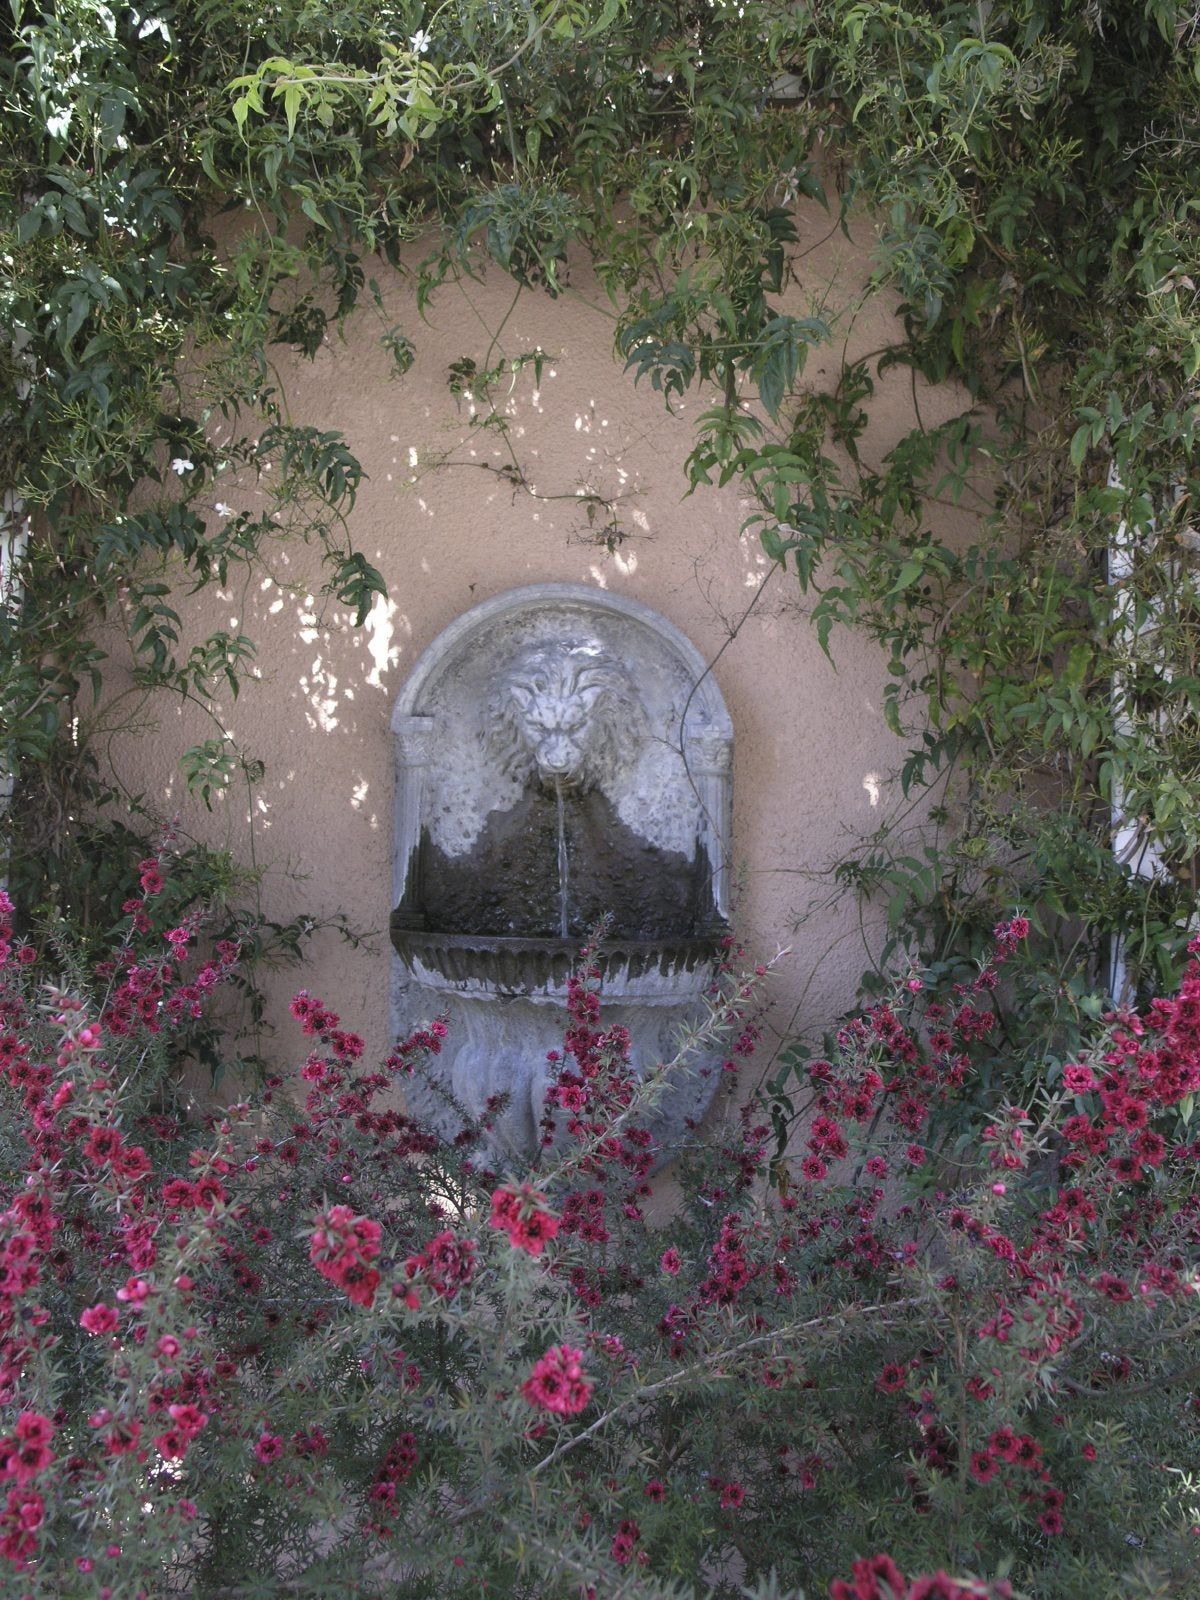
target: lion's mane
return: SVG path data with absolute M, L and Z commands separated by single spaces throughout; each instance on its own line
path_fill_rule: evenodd
M 536 771 L 537 730 L 533 715 L 543 707 L 553 711 L 570 707 L 583 713 L 587 737 L 580 742 L 582 760 L 577 782 L 582 789 L 607 786 L 618 771 L 632 762 L 645 735 L 646 719 L 644 709 L 625 668 L 611 653 L 595 643 L 561 643 L 531 647 L 518 654 L 489 700 L 486 743 L 502 774 L 524 784 Z

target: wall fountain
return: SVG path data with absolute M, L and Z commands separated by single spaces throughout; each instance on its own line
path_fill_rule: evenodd
M 611 919 L 602 956 L 604 1019 L 630 1028 L 639 1071 L 673 1055 L 680 1028 L 701 1014 L 726 926 L 732 732 L 720 693 L 697 650 L 671 623 L 639 603 L 582 586 L 539 585 L 499 595 L 456 619 L 419 659 L 396 705 L 397 771 L 393 936 L 393 1024 L 398 1034 L 437 1012 L 449 1016 L 451 1032 L 434 1081 L 413 1087 L 414 1107 L 450 1135 L 462 1124 L 454 1102 L 476 1117 L 493 1094 L 509 1097 L 492 1135 L 497 1159 L 517 1166 L 534 1156 L 548 1075 L 547 1052 L 561 1047 L 566 982 L 584 938 L 605 914 Z M 707 1106 L 718 1079 L 713 1061 L 700 1060 L 674 1083 L 650 1125 L 664 1151 Z

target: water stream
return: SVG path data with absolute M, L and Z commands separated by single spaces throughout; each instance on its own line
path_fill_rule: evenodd
M 564 800 L 561 779 L 556 777 L 555 784 L 557 815 L 557 850 L 559 889 L 560 935 L 564 940 L 568 937 L 568 886 L 569 874 L 567 846 L 566 842 Z

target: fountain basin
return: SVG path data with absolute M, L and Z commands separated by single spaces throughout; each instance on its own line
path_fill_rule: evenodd
M 457 993 L 467 988 L 558 1003 L 565 1000 L 568 980 L 579 964 L 579 940 L 571 939 L 459 934 L 413 929 L 405 925 L 403 912 L 392 916 L 392 945 L 414 980 L 433 991 L 442 987 Z M 606 940 L 590 964 L 598 968 L 605 999 L 680 999 L 696 997 L 712 981 L 713 965 L 720 951 L 723 929 L 711 934 L 663 940 Z

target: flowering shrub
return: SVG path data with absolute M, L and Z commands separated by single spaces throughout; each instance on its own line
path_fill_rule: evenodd
M 674 1067 L 636 1079 L 624 1030 L 604 1027 L 596 971 L 585 959 L 574 981 L 535 1174 L 494 1171 L 483 1125 L 446 1145 L 399 1109 L 394 1090 L 442 1048 L 440 1023 L 401 1041 L 378 1069 L 329 1007 L 302 993 L 292 1009 L 310 1048 L 296 1080 L 204 1117 L 180 1098 L 163 1042 L 236 969 L 235 947 L 201 953 L 198 926 L 154 932 L 152 903 L 163 865 L 151 862 L 127 939 L 91 982 L 46 983 L 46 958 L 14 941 L 0 900 L 0 1163 L 0 1592 L 41 1598 L 314 1594 L 572 1597 L 807 1594 L 845 1600 L 1194 1595 L 1200 1414 L 1196 1364 L 1199 1145 L 1187 1131 L 1200 1075 L 1200 964 L 1148 1011 L 1109 1018 L 1089 1050 L 1027 1101 L 1003 1106 L 952 1153 L 927 1143 L 932 1108 L 970 1090 L 953 1052 L 910 1016 L 916 978 L 843 1031 L 838 1052 L 810 1066 L 812 1115 L 793 1155 L 775 1155 L 768 1110 L 754 1101 L 682 1153 L 679 1205 L 658 1227 L 645 1216 L 654 1146 L 641 1121 Z M 729 1087 L 754 1048 L 754 981 L 728 973 L 702 1041 L 726 1040 Z

